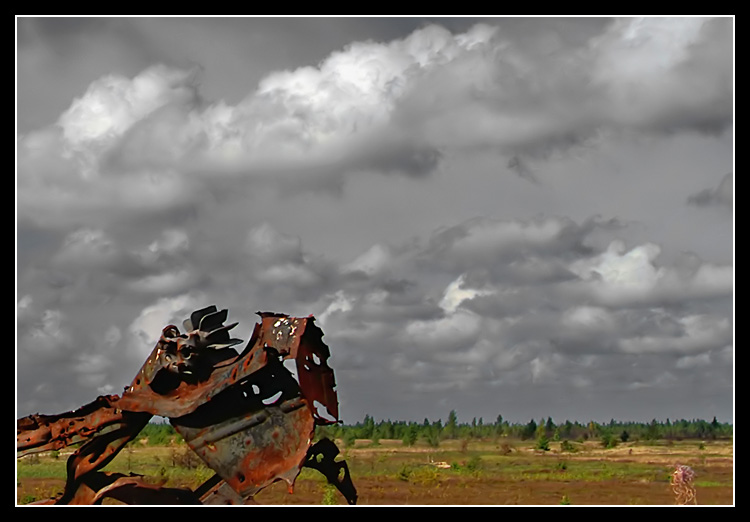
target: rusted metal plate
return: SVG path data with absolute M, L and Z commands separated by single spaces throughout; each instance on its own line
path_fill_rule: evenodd
M 303 464 L 314 432 L 314 420 L 297 383 L 287 369 L 279 361 L 270 363 L 250 376 L 246 380 L 216 396 L 213 400 L 186 416 L 170 420 L 191 448 L 234 489 L 242 496 L 251 496 L 276 480 L 284 480 L 291 486 Z
M 96 503 L 109 496 L 130 503 L 176 502 L 249 503 L 257 492 L 277 480 L 285 481 L 291 489 L 302 466 L 310 465 L 310 450 L 315 426 L 339 422 L 338 402 L 333 371 L 327 364 L 330 353 L 312 316 L 300 318 L 274 313 L 259 313 L 261 318 L 245 348 L 239 354 L 233 347 L 242 342 L 228 334 L 238 323 L 224 325 L 229 313 L 211 306 L 193 312 L 184 322 L 185 334 L 173 325 L 165 326 L 153 350 L 134 379 L 121 396 L 103 396 L 78 410 L 58 415 L 33 415 L 17 420 L 17 451 L 20 456 L 35 452 L 61 448 L 77 442 L 86 442 L 68 459 L 66 489 L 56 503 Z M 217 475 L 195 492 L 161 488 L 135 477 L 114 476 L 98 472 L 146 425 L 153 414 L 167 417 L 190 446 Z M 334 463 L 330 446 L 324 445 L 317 450 L 318 460 L 311 466 L 332 477 L 333 470 L 342 470 L 341 463 Z M 356 500 L 356 493 L 344 464 L 346 479 L 334 477 L 336 484 L 351 504 Z M 296 377 L 282 364 L 285 358 L 296 364 Z
M 330 354 L 328 346 L 322 341 L 323 333 L 314 323 L 314 318 L 308 318 L 305 323 L 303 336 L 297 346 L 297 351 L 294 355 L 298 370 L 298 377 L 300 385 L 316 420 L 317 424 L 335 424 L 339 421 L 338 401 L 333 370 L 327 364 Z
M 35 414 L 17 420 L 17 448 L 18 456 L 63 448 L 75 443 L 83 442 L 111 427 L 120 425 L 124 422 L 122 412 L 111 406 L 113 401 L 118 399 L 117 395 L 99 396 L 92 402 L 76 410 L 58 415 L 43 415 Z

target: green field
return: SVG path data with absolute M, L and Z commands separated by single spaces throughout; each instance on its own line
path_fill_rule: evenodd
M 444 440 L 436 447 L 419 442 L 410 446 L 399 440 L 381 440 L 375 443 L 369 440 L 338 441 L 359 494 L 359 504 L 418 505 L 560 505 L 670 505 L 676 502 L 668 481 L 676 463 L 688 465 L 694 469 L 698 504 L 733 505 L 733 446 L 730 440 L 627 442 L 608 449 L 593 441 L 569 443 L 550 442 L 548 451 L 537 450 L 535 442 L 503 437 L 482 440 Z M 143 441 L 127 446 L 104 470 L 144 475 L 166 486 L 195 488 L 214 473 L 181 444 L 148 445 Z M 61 491 L 64 484 L 66 453 L 52 453 L 21 458 L 17 464 L 17 503 L 23 504 L 52 497 Z M 275 484 L 257 494 L 256 501 L 261 504 L 344 504 L 343 498 L 331 489 L 319 473 L 303 468 L 291 496 L 283 484 Z

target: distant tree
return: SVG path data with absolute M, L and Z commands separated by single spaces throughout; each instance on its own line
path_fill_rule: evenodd
M 708 429 L 709 435 L 711 439 L 716 439 L 720 432 L 721 425 L 718 422 L 715 416 L 714 416 L 712 421 L 709 425 Z
M 571 437 L 573 429 L 573 423 L 570 422 L 570 420 L 566 420 L 566 421 L 560 428 L 560 434 L 562 438 L 567 438 Z
M 599 426 L 596 422 L 592 421 L 590 421 L 587 426 L 588 432 L 588 436 L 592 438 L 596 437 L 599 433 Z
M 356 435 L 352 429 L 346 429 L 342 435 L 342 439 L 344 446 L 348 448 L 354 446 L 356 439 Z
M 614 448 L 617 444 L 616 438 L 608 432 L 604 432 L 601 437 L 601 443 L 603 447 L 609 449 Z
M 536 443 L 535 448 L 540 450 L 549 451 L 550 449 L 549 444 L 549 440 L 546 434 L 546 426 L 540 423 L 537 428 L 536 433 Z
M 504 431 L 503 416 L 499 413 L 496 418 L 496 420 L 493 426 L 493 435 L 497 437 L 503 435 Z
M 620 440 L 624 443 L 628 441 L 630 437 L 629 433 L 625 430 L 623 430 L 620 435 Z
M 439 447 L 440 439 L 439 435 L 440 431 L 433 426 L 431 426 L 423 430 L 423 436 L 427 444 L 431 447 L 435 448 Z
M 659 424 L 655 418 L 654 418 L 651 423 L 647 426 L 646 431 L 643 437 L 648 440 L 655 440 L 659 438 L 661 434 L 661 430 Z
M 449 439 L 453 439 L 457 438 L 458 434 L 458 426 L 457 415 L 455 410 L 451 410 L 449 414 L 445 425 L 443 429 L 443 434 L 445 438 Z
M 382 421 L 379 425 L 379 430 L 381 434 L 381 439 L 394 439 L 394 428 L 393 424 L 390 419 L 386 421 Z
M 413 446 L 416 442 L 419 434 L 417 425 L 412 424 L 406 429 L 402 438 L 402 441 L 405 446 Z
M 378 427 L 375 427 L 370 438 L 372 447 L 373 446 L 379 446 L 380 444 L 380 440 L 381 436 L 380 431 Z
M 556 427 L 556 426 L 551 417 L 550 415 L 547 420 L 545 427 L 548 435 L 553 433 Z
M 369 439 L 372 437 L 375 427 L 374 419 L 368 414 L 366 414 L 364 419 L 362 429 L 361 427 L 360 434 L 361 438 Z
M 533 437 L 537 430 L 537 423 L 533 420 L 535 419 L 531 419 L 529 423 L 525 426 L 525 428 L 522 433 L 522 437 L 523 439 L 527 439 Z

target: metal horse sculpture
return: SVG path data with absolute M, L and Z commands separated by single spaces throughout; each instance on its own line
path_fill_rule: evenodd
M 296 477 L 304 466 L 319 470 L 344 496 L 349 504 L 356 504 L 357 495 L 345 461 L 335 461 L 340 450 L 327 438 L 313 444 L 315 426 L 340 422 L 333 370 L 326 364 L 330 353 L 312 316 L 301 318 L 263 312 L 245 348 L 239 353 L 233 347 L 243 342 L 230 337 L 229 331 L 239 323 L 224 325 L 229 311 L 210 306 L 192 313 L 184 322 L 185 334 L 173 325 L 166 326 L 148 359 L 123 394 L 102 396 L 77 410 L 56 415 L 32 415 L 17 420 L 17 456 L 63 448 L 76 443 L 83 443 L 67 460 L 67 480 L 62 494 L 41 504 L 98 504 L 111 497 L 127 504 L 251 504 L 256 493 L 277 480 L 286 481 L 291 494 Z M 196 489 L 159 487 L 138 475 L 100 472 L 144 427 L 154 415 L 166 417 L 191 448 L 216 474 Z

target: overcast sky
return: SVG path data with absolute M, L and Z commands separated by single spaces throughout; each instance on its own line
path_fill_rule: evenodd
M 556 422 L 700 418 L 733 421 L 734 285 L 734 18 L 670 18 L 390 18 L 17 18 L 16 311 L 17 414 L 59 413 L 121 389 L 132 380 L 166 324 L 181 324 L 191 311 L 212 304 L 229 309 L 236 335 L 248 340 L 259 310 L 316 316 L 332 352 L 343 419 L 444 420 L 453 408 L 462 422 L 503 417 L 515 423 L 551 416 Z

